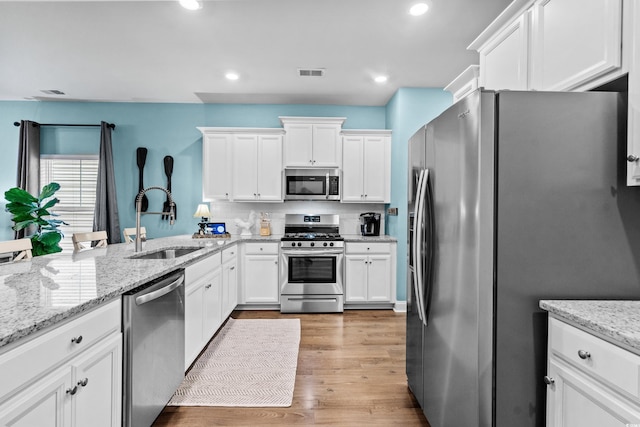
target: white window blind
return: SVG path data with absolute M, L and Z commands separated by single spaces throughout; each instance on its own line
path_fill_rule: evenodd
M 92 231 L 96 193 L 96 188 L 98 168 L 98 155 L 42 155 L 41 160 L 41 173 L 40 178 L 42 185 L 52 182 L 60 183 L 60 188 L 55 195 L 60 201 L 51 211 L 59 215 L 57 218 L 67 222 L 68 226 L 63 225 L 60 228 L 64 235 L 64 238 L 60 245 L 64 252 L 73 251 L 73 246 L 71 238 L 72 234 L 78 232 L 88 232 Z

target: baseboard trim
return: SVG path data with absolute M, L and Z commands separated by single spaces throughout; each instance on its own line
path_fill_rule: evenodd
M 407 310 L 407 305 L 406 301 L 396 301 L 396 302 L 393 309 L 396 312 L 406 312 Z

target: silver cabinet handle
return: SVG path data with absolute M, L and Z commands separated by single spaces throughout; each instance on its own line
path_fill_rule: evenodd
M 553 385 L 555 383 L 555 379 L 551 377 L 547 376 L 544 376 L 544 380 L 545 384 L 549 385 Z
M 78 387 L 76 386 L 72 387 L 74 388 L 70 388 L 66 390 L 66 393 L 71 395 L 75 395 L 77 393 Z
M 79 344 L 82 342 L 83 338 L 82 334 L 77 337 L 73 337 L 71 340 L 72 343 Z
M 229 270 L 234 270 L 235 268 L 235 266 L 233 266 L 229 268 L 231 269 Z
M 590 352 L 582 350 L 578 350 L 578 355 L 581 359 L 585 360 L 591 357 L 591 356 Z
M 631 154 L 627 156 L 627 161 L 633 163 L 633 162 L 637 162 L 640 158 L 640 157 L 636 156 L 632 154 Z
M 213 284 L 207 284 L 206 286 L 205 284 L 205 289 L 210 289 L 212 285 Z
M 88 378 L 84 378 L 83 380 L 78 381 L 77 385 L 79 385 L 83 387 L 85 387 L 88 383 Z

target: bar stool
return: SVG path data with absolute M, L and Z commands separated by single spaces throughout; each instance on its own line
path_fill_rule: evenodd
M 12 258 L 13 261 L 24 259 L 28 259 L 32 258 L 32 244 L 30 238 L 24 238 L 20 239 L 0 242 L 0 253 L 11 253 L 13 257 Z M 14 256 L 13 255 L 16 251 L 18 254 Z
M 107 241 L 108 237 L 106 231 L 94 231 L 96 232 L 78 233 L 73 233 L 72 238 L 73 245 L 75 250 L 87 249 L 81 242 L 90 242 L 97 241 L 95 247 L 107 247 Z

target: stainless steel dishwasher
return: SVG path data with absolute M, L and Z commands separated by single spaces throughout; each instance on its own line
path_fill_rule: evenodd
M 123 320 L 124 352 L 123 387 L 123 425 L 127 427 L 149 427 L 162 410 L 184 378 L 184 270 L 181 269 L 150 282 L 123 295 Z

